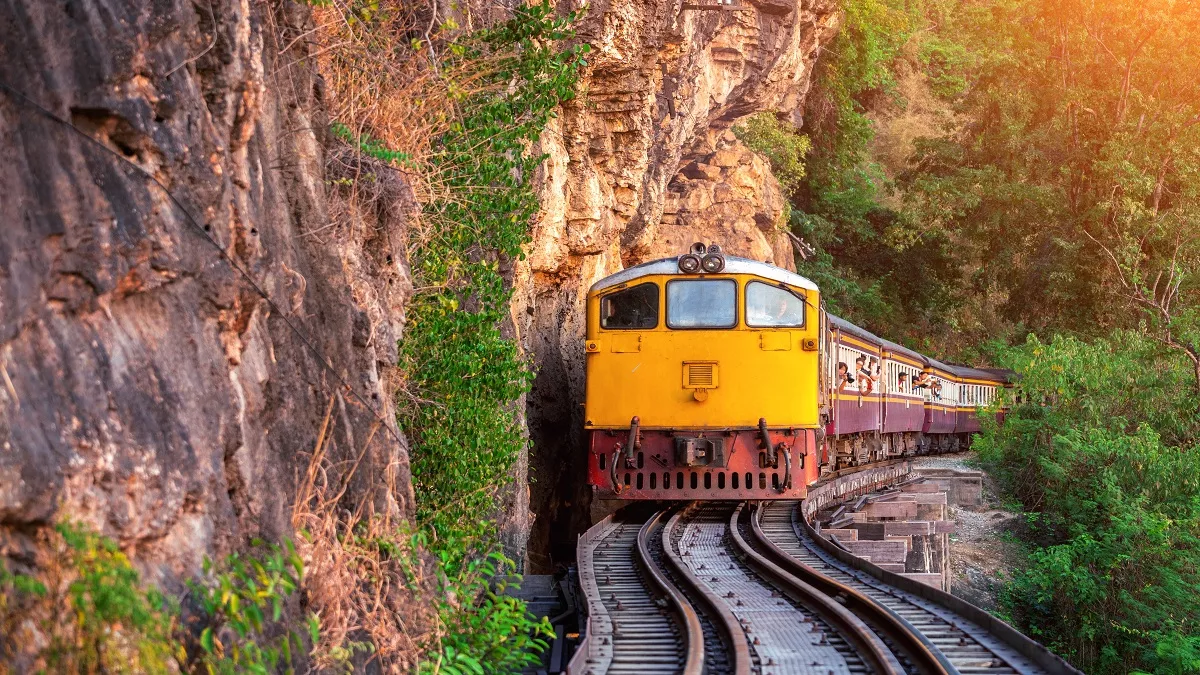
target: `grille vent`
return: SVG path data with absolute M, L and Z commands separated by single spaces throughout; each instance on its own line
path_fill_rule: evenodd
M 691 389 L 712 389 L 718 386 L 717 364 L 713 362 L 684 362 L 683 387 Z

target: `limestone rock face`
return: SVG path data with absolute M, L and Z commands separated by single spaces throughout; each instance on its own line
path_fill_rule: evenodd
M 578 29 L 579 39 L 592 46 L 579 100 L 569 103 L 543 136 L 542 149 L 549 154 L 542 178 L 543 209 L 526 262 L 518 269 L 514 317 L 538 371 L 528 408 L 533 443 L 533 511 L 542 518 L 534 524 L 531 561 L 535 568 L 549 560 L 538 556 L 568 557 L 574 546 L 574 535 L 585 524 L 587 494 L 575 488 L 582 482 L 580 434 L 583 387 L 583 303 L 588 287 L 599 278 L 630 265 L 680 252 L 693 241 L 719 242 L 731 252 L 791 267 L 792 255 L 785 235 L 776 229 L 784 201 L 766 166 L 726 132 L 737 119 L 761 110 L 799 117 L 819 49 L 835 34 L 839 18 L 834 0 L 739 0 L 738 10 L 686 9 L 677 1 L 594 1 Z
M 685 153 L 686 162 L 668 185 L 664 198 L 663 212 L 657 223 L 647 223 L 633 245 L 640 259 L 647 260 L 679 255 L 693 242 L 719 243 L 727 253 L 762 261 L 794 269 L 791 244 L 783 228 L 787 201 L 770 169 L 768 162 L 742 145 L 729 130 L 715 134 L 716 143 L 706 139 L 695 142 Z
M 348 214 L 332 228 L 326 183 L 321 86 L 300 36 L 311 26 L 307 6 L 291 2 L 97 0 L 80 3 L 15 2 L 0 4 L 0 79 L 29 98 L 0 92 L 0 295 L 0 549 L 15 560 L 27 555 L 28 534 L 66 513 L 115 538 L 152 579 L 169 586 L 197 572 L 203 555 L 222 556 L 253 538 L 291 535 L 290 505 L 323 428 L 326 453 L 334 462 L 363 456 L 358 476 L 390 476 L 395 490 L 369 498 L 402 514 L 412 509 L 406 445 L 396 431 L 388 387 L 407 280 L 402 253 L 389 247 L 402 239 L 403 213 L 366 224 Z M 82 135 L 38 112 L 32 101 L 84 131 Z

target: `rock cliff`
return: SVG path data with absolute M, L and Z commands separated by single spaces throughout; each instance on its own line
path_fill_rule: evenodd
M 361 458 L 352 496 L 401 515 L 412 513 L 407 447 L 394 422 L 394 363 L 410 286 L 402 244 L 416 204 L 403 182 L 383 180 L 368 213 L 338 195 L 339 176 L 357 171 L 354 157 L 327 156 L 324 88 L 312 61 L 311 18 L 305 4 L 240 0 L 134 2 L 130 0 L 48 3 L 0 3 L 0 104 L 0 216 L 6 224 L 0 257 L 0 554 L 28 560 L 34 531 L 66 513 L 115 538 L 153 580 L 171 585 L 196 571 L 203 555 L 221 556 L 256 536 L 273 539 L 290 532 L 290 500 L 320 437 L 330 462 Z M 526 406 L 534 449 L 528 469 L 535 481 L 527 498 L 521 464 L 505 530 L 506 541 L 519 550 L 532 526 L 531 568 L 571 557 L 574 535 L 587 519 L 578 441 L 583 379 L 583 299 L 591 282 L 626 265 L 677 253 L 693 240 L 718 241 L 733 253 L 791 266 L 791 247 L 780 226 L 786 202 L 764 161 L 746 149 L 729 130 L 739 118 L 763 110 L 798 116 L 819 50 L 837 28 L 834 0 L 744 0 L 732 6 L 608 0 L 591 4 L 577 37 L 593 47 L 578 99 L 566 106 L 542 136 L 547 161 L 539 177 L 543 206 L 526 259 L 514 266 L 513 326 L 539 373 Z
M 694 240 L 718 241 L 733 253 L 792 267 L 792 253 L 785 234 L 778 228 L 785 202 L 765 163 L 739 143 L 729 131 L 735 121 L 757 111 L 771 111 L 796 117 L 801 113 L 818 51 L 836 32 L 839 16 L 833 0 L 739 0 L 737 5 L 669 1 L 591 3 L 577 35 L 593 47 L 580 94 L 543 135 L 543 149 L 549 156 L 542 179 L 543 213 L 536 224 L 528 258 L 518 270 L 514 317 L 538 371 L 528 409 L 533 448 L 531 502 L 535 520 L 529 556 L 534 569 L 571 556 L 575 535 L 585 523 L 588 494 L 583 488 L 579 429 L 582 424 L 584 301 L 588 287 L 597 279 L 631 264 L 678 253 Z
M 288 2 L 96 0 L 92 2 L 0 2 L 0 151 L 6 159 L 0 173 L 0 388 L 0 547 L 13 559 L 29 556 L 29 534 L 64 513 L 116 539 L 150 577 L 169 586 L 197 571 L 203 555 L 221 556 L 257 536 L 272 539 L 291 532 L 290 500 L 322 433 L 332 461 L 363 459 L 357 496 L 404 515 L 412 504 L 406 445 L 395 429 L 391 376 L 407 284 L 402 252 L 390 250 L 404 226 L 405 195 L 397 192 L 392 208 L 365 221 L 346 207 L 332 220 L 327 185 L 322 91 L 303 36 L 312 25 L 307 6 Z M 35 105 L 84 131 L 81 135 L 37 110 Z

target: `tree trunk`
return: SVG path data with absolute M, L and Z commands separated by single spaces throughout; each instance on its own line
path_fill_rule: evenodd
M 1193 358 L 1194 367 L 1195 387 L 1198 400 L 1197 403 L 1197 413 L 1200 414 L 1200 358 Z

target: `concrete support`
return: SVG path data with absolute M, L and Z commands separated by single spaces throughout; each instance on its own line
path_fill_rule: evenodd
M 833 504 L 818 513 L 818 522 L 822 523 L 822 534 L 827 537 L 836 536 L 839 542 L 853 554 L 884 569 L 909 576 L 923 583 L 949 591 L 950 586 L 949 535 L 954 529 L 954 522 L 946 520 L 948 504 L 956 502 L 948 487 L 959 486 L 957 495 L 971 498 L 970 481 L 948 480 L 944 483 L 924 480 L 903 485 L 898 488 L 860 495 L 858 499 L 837 505 Z

